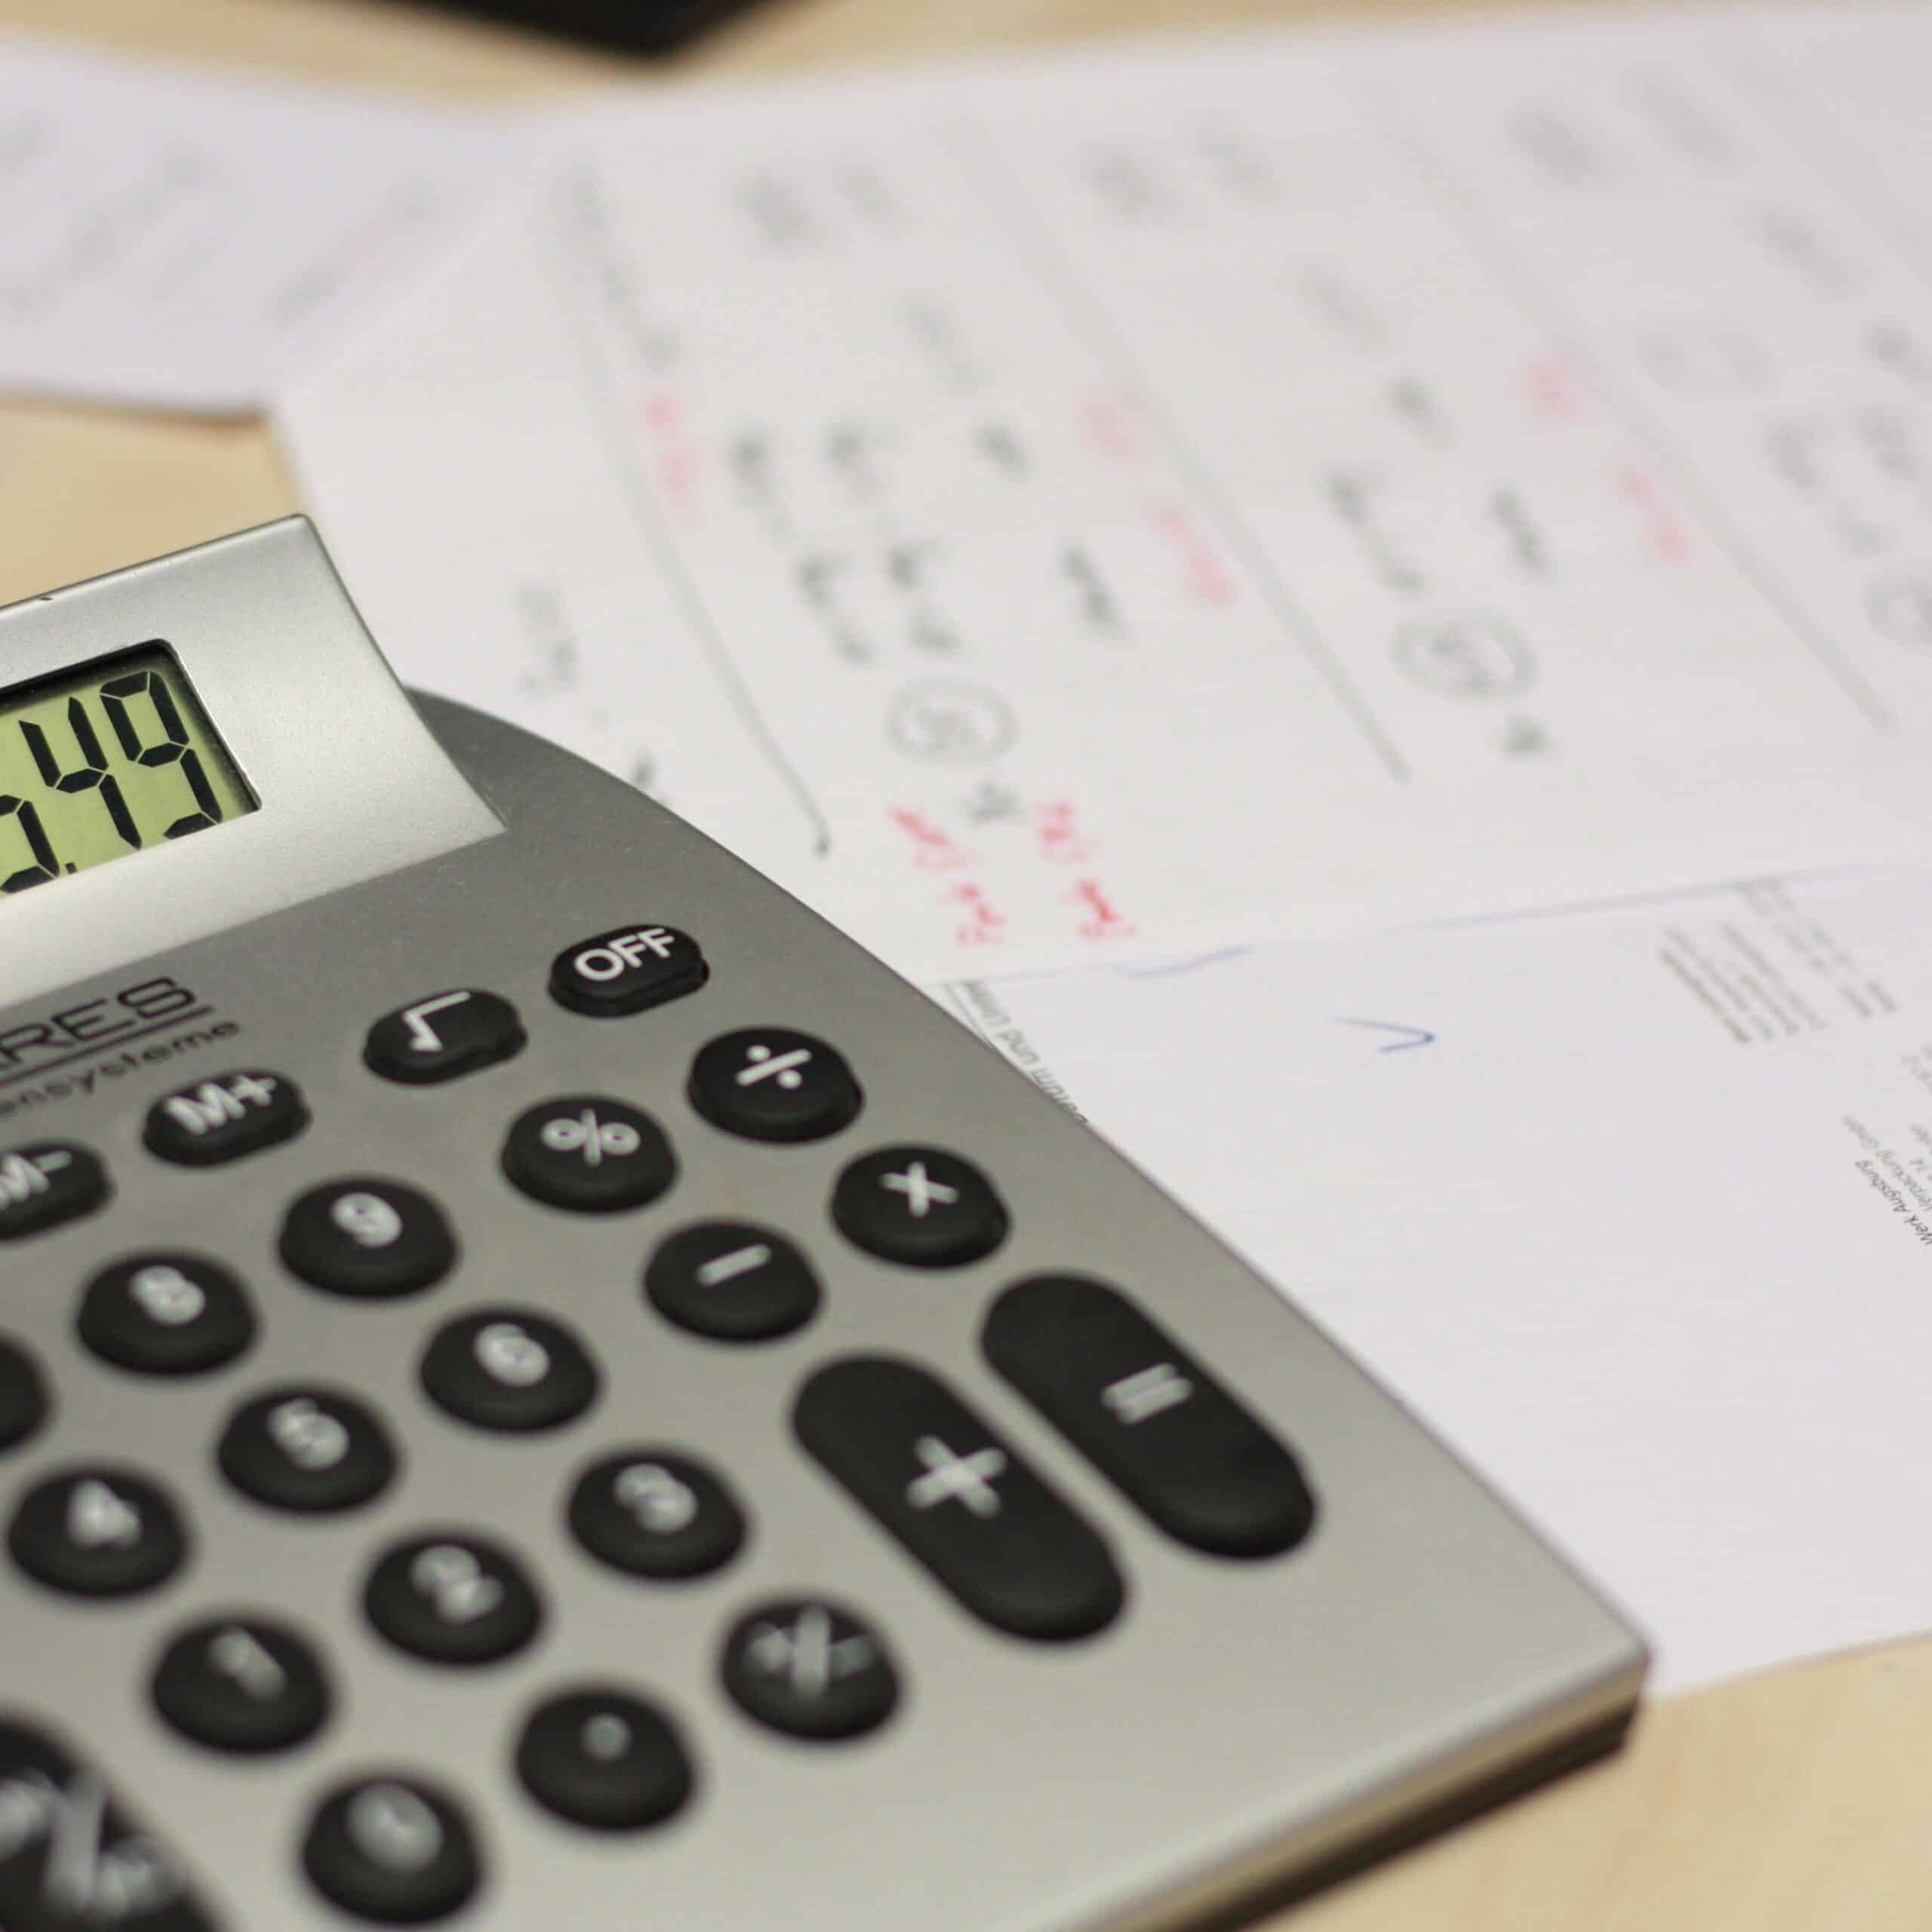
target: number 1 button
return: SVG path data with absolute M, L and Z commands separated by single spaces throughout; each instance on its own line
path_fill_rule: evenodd
M 408 1294 L 430 1287 L 450 1270 L 457 1253 L 454 1238 L 441 1211 L 424 1195 L 392 1180 L 357 1177 L 340 1180 L 310 1191 L 294 1203 L 285 1221 L 278 1248 L 282 1260 L 295 1275 L 319 1289 L 350 1297 L 384 1298 Z
M 449 1081 L 509 1060 L 523 1050 L 528 1038 L 516 1008 L 508 1001 L 485 991 L 466 988 L 428 995 L 389 1014 L 376 1023 L 367 1036 L 363 1058 L 370 1069 L 383 1078 L 404 1084 L 429 1084 Z

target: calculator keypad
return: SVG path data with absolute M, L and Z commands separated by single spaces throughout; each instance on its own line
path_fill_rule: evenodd
M 0 1241 L 14 1240 L 45 1232 L 97 1211 L 106 1201 L 111 1192 L 106 1169 L 97 1157 L 85 1147 L 65 1140 L 42 1140 L 0 1152 Z
M 420 1535 L 393 1546 L 377 1562 L 365 1589 L 364 1607 L 373 1627 L 399 1648 L 430 1662 L 464 1667 L 494 1663 L 519 1651 L 534 1637 L 543 1621 L 543 1604 L 521 1561 L 506 1548 L 486 1537 L 463 1531 Z
M 185 1561 L 189 1549 L 189 1533 L 171 1498 L 163 1488 L 135 1471 L 118 1466 L 81 1466 L 45 1478 L 28 1490 L 17 1508 L 8 1535 L 8 1547 L 19 1567 L 45 1586 L 70 1595 L 104 1598 L 127 1596 L 150 1590 L 168 1581 Z
M 503 1169 L 513 1184 L 531 1198 L 555 1208 L 586 1214 L 623 1212 L 645 1206 L 666 1192 L 675 1179 L 678 1166 L 670 1145 L 657 1121 L 641 1109 L 612 1097 L 579 1094 L 547 1100 L 527 1110 L 513 1122 L 502 1153 Z
M 380 1178 L 352 1177 L 312 1189 L 297 1200 L 285 1217 L 279 1244 L 280 1257 L 291 1271 L 316 1288 L 352 1298 L 388 1298 L 420 1292 L 440 1281 L 455 1263 L 455 1239 L 440 1208 L 425 1195 L 401 1183 Z
M 753 1343 L 792 1333 L 810 1321 L 821 1303 L 821 1287 L 810 1263 L 797 1246 L 768 1228 L 740 1222 L 707 1222 L 679 1230 L 660 1244 L 646 1268 L 645 1281 L 647 1297 L 660 1315 L 691 1333 L 722 1341 Z
M 741 1617 L 726 1637 L 720 1672 L 728 1693 L 748 1715 L 773 1729 L 812 1743 L 830 1743 L 858 1737 L 878 1728 L 892 1714 L 900 1696 L 898 1671 L 881 1634 L 854 1610 L 825 1598 L 789 1598 L 763 1604 Z
M 140 1254 L 112 1265 L 94 1278 L 84 1293 L 76 1321 L 77 1333 L 87 1347 L 100 1359 L 137 1374 L 182 1377 L 211 1371 L 235 1359 L 251 1346 L 257 1331 L 251 1300 L 231 1271 L 205 1257 L 171 1251 Z
M 47 1419 L 51 1405 L 45 1378 L 35 1356 L 17 1340 L 0 1336 L 0 1452 L 19 1446 L 37 1433 Z
M 251 1616 L 198 1620 L 168 1643 L 152 1675 L 150 1692 L 158 1712 L 180 1734 L 211 1749 L 238 1754 L 264 1753 L 291 1748 L 315 1734 L 328 1716 L 333 1698 L 320 1656 L 309 1639 L 285 1624 Z
M 694 1773 L 681 1739 L 669 1718 L 656 1706 L 620 1689 L 595 1685 L 546 1700 L 529 1718 L 515 1751 L 515 1767 L 523 1786 L 541 1805 L 568 1822 L 602 1832 L 631 1832 L 661 1823 L 682 1807 L 694 1786 Z
M 512 1059 L 528 1042 L 517 1008 L 496 994 L 475 989 L 460 989 L 426 995 L 385 1016 L 371 1027 L 365 1039 L 363 1058 L 371 1070 L 385 1079 L 405 1084 L 439 1084 Z
M 233 1412 L 217 1451 L 219 1465 L 231 1484 L 254 1500 L 278 1509 L 304 1514 L 337 1512 L 366 1505 L 386 1489 L 396 1474 L 398 1457 L 386 1429 L 371 1407 L 344 1392 L 311 1383 L 279 1386 L 247 1401 Z
M 886 1261 L 931 1269 L 959 1266 L 983 1258 L 1000 1246 L 1010 1226 L 1005 1205 L 986 1175 L 968 1160 L 946 1149 L 903 1144 L 879 1149 L 851 1162 L 841 1174 L 832 1199 L 832 1217 L 841 1232 L 856 1244 Z
M 851 1124 L 861 1109 L 861 1093 L 849 1065 L 837 1050 L 814 1036 L 780 1027 L 760 1027 L 728 1033 L 709 1042 L 696 1057 L 688 1082 L 688 1095 L 696 1110 L 713 1124 L 731 1134 L 761 1141 L 793 1144 L 826 1137 Z
M 286 1075 L 257 1069 L 227 1072 L 164 1095 L 149 1109 L 143 1131 L 143 1143 L 155 1156 L 174 1164 L 198 1167 L 223 1164 L 286 1142 L 302 1133 L 309 1123 L 309 1112 L 300 1088 Z
M 642 921 L 611 930 L 567 947 L 553 961 L 549 982 L 551 995 L 558 1003 L 575 1012 L 598 1018 L 625 1017 L 698 991 L 709 978 L 709 967 L 697 942 L 676 928 Z
M 458 1801 L 428 1782 L 413 1777 L 384 1774 L 362 1777 L 332 1790 L 314 1814 L 303 1847 L 303 1866 L 318 1889 L 334 1903 L 353 1915 L 385 1924 L 420 1924 L 447 1917 L 465 1904 L 481 1883 L 484 1872 L 469 1816 Z
M 746 1539 L 743 1511 L 722 1478 L 707 1466 L 688 1456 L 651 1446 L 607 1455 L 585 1472 L 574 1485 L 567 1509 L 571 1528 L 585 1550 L 605 1564 L 638 1577 L 676 1580 L 711 1573 L 731 1561 Z
M 564 1325 L 530 1311 L 506 1307 L 472 1311 L 439 1329 L 422 1359 L 420 1374 L 424 1389 L 446 1413 L 481 1429 L 526 1433 L 558 1426 L 581 1414 L 595 1398 L 600 1383 L 598 1372 L 581 1342 Z

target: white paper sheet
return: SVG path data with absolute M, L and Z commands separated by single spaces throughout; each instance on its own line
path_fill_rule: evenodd
M 951 1002 L 1051 1091 L 1059 1093 L 1349 1346 L 1647 1626 L 1660 1648 L 1656 1688 L 1669 1690 L 1932 1626 L 1932 1540 L 1917 1534 L 1924 1504 L 1926 1364 L 1932 1360 L 1932 880 L 1747 888 L 1640 909 L 1245 952 L 1165 973 L 1089 972 L 949 989 Z
M 915 977 L 1024 970 L 1300 933 L 1573 903 L 1915 851 L 1926 818 L 1932 663 L 1915 598 L 1928 398 L 1875 345 L 1932 338 L 1932 299 L 1886 213 L 1799 142 L 1737 62 L 1783 57 L 1749 19 L 1679 14 L 1561 29 L 1173 45 L 1102 58 L 583 109 L 558 130 L 568 158 L 526 209 L 284 401 L 280 420 L 349 585 L 406 677 L 514 716 L 643 783 Z M 1522 117 L 1603 116 L 1620 167 L 1566 202 L 1516 150 Z M 1881 509 L 1845 531 L 1811 483 L 1817 429 Z M 1807 235 L 1846 269 L 1822 282 Z M 1680 153 L 1694 123 L 1718 149 Z
M 261 407 L 275 374 L 319 351 L 352 318 L 365 314 L 501 195 L 528 134 L 477 115 L 351 92 L 223 77 L 151 61 L 117 60 L 14 36 L 0 36 L 0 389 L 205 413 L 232 413 Z

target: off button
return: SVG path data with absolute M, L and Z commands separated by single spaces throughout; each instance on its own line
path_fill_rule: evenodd
M 558 1003 L 574 1011 L 597 1017 L 623 1017 L 696 992 L 706 983 L 709 970 L 698 943 L 685 933 L 661 924 L 641 921 L 579 942 L 558 955 L 552 964 L 549 989 Z

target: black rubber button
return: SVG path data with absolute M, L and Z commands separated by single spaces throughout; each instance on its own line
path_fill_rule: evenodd
M 646 1205 L 664 1194 L 676 1177 L 677 1163 L 669 1141 L 649 1114 L 608 1095 L 561 1096 L 528 1109 L 513 1122 L 502 1152 L 505 1174 L 522 1192 L 544 1204 L 574 1212 L 597 1214 L 625 1211 Z
M 180 1734 L 213 1749 L 238 1753 L 263 1753 L 291 1747 L 314 1734 L 326 1720 L 331 1705 L 331 1691 L 318 1654 L 306 1638 L 285 1624 L 245 1616 L 198 1621 L 169 1642 L 152 1674 L 150 1691 L 158 1711 Z
M 803 1444 L 893 1536 L 971 1611 L 1009 1634 L 1043 1641 L 1086 1637 L 1111 1623 L 1124 1604 L 1124 1586 L 1106 1543 L 1017 1453 L 932 1374 L 909 1362 L 884 1356 L 848 1357 L 820 1370 L 807 1381 L 794 1407 L 793 1424 Z
M 306 1383 L 281 1386 L 249 1399 L 234 1411 L 220 1439 L 217 1458 L 225 1476 L 241 1492 L 271 1507 L 300 1513 L 324 1513 L 353 1509 L 371 1501 L 389 1485 L 397 1471 L 397 1455 L 388 1432 L 374 1413 L 356 1399 L 340 1391 Z
M 1317 1507 L 1294 1458 L 1279 1440 L 1171 1336 L 1117 1290 L 1085 1277 L 1040 1276 L 1016 1284 L 998 1299 L 983 1327 L 983 1346 L 989 1361 L 1159 1527 L 1180 1540 L 1203 1551 L 1229 1557 L 1263 1558 L 1290 1550 L 1310 1532 Z
M 540 1804 L 571 1823 L 598 1830 L 615 1832 L 640 1829 L 667 1820 L 685 1803 L 694 1786 L 691 1764 L 676 1727 L 658 1707 L 622 1690 L 594 1685 L 554 1697 L 537 1709 L 525 1726 L 515 1756 L 517 1770 L 525 1788 Z
M 644 1447 L 607 1456 L 584 1472 L 574 1488 L 567 1512 L 571 1527 L 586 1551 L 609 1565 L 633 1574 L 656 1579 L 682 1579 L 712 1572 L 731 1560 L 747 1535 L 744 1514 L 723 1479 L 700 1461 L 657 1447 Z
M 377 1774 L 338 1786 L 318 1806 L 302 1847 L 303 1866 L 313 1885 L 333 1904 L 352 1915 L 381 1924 L 424 1924 L 445 1918 L 459 1910 L 475 1893 L 484 1875 L 472 1829 L 459 1802 L 426 1782 L 407 1776 Z
M 29 1490 L 18 1506 L 10 1530 L 8 1545 L 19 1567 L 43 1584 L 68 1593 L 90 1598 L 132 1595 L 158 1586 L 176 1573 L 189 1553 L 189 1535 L 171 1499 L 158 1485 L 130 1469 L 117 1466 L 82 1466 L 45 1479 Z
M 14 1240 L 42 1232 L 95 1211 L 107 1201 L 110 1190 L 106 1169 L 95 1154 L 72 1142 L 48 1140 L 24 1144 L 0 1153 L 0 1241 Z
M 217 1262 L 186 1253 L 158 1252 L 136 1256 L 112 1265 L 97 1275 L 84 1294 L 76 1320 L 76 1331 L 88 1349 L 110 1364 L 139 1373 L 165 1376 L 192 1375 L 214 1370 L 234 1360 L 251 1346 L 257 1333 L 257 1321 L 249 1297 L 236 1277 Z
M 727 1691 L 746 1713 L 774 1729 L 809 1741 L 826 1742 L 854 1737 L 877 1728 L 891 1715 L 900 1697 L 898 1673 L 884 1641 L 874 1628 L 851 1610 L 822 1598 L 785 1598 L 763 1604 L 743 1617 L 727 1636 L 720 1672 Z
M 794 1331 L 812 1318 L 822 1299 L 820 1284 L 808 1260 L 795 1246 L 769 1229 L 739 1222 L 707 1222 L 684 1229 L 668 1238 L 654 1254 L 644 1276 L 648 1298 L 660 1314 L 681 1327 L 708 1338 L 739 1342 L 763 1340 Z
M 698 943 L 686 934 L 663 924 L 637 921 L 579 942 L 558 955 L 552 965 L 549 989 L 558 1002 L 576 1012 L 599 1018 L 622 1017 L 694 992 L 705 984 L 709 971 Z
M 988 1255 L 1003 1241 L 1010 1226 L 1004 1204 L 986 1177 L 971 1162 L 945 1149 L 919 1145 L 900 1145 L 877 1150 L 849 1164 L 835 1187 L 832 1212 L 837 1226 L 854 1244 L 886 1260 L 918 1267 L 948 1267 L 964 1265 Z
M 433 1285 L 450 1270 L 456 1257 L 455 1239 L 441 1210 L 424 1195 L 398 1183 L 379 1178 L 348 1177 L 309 1191 L 296 1201 L 285 1218 L 278 1246 L 281 1260 L 293 1272 L 317 1288 L 350 1297 L 386 1298 L 415 1293 Z
M 377 1561 L 366 1585 L 364 1601 L 369 1620 L 380 1634 L 400 1648 L 429 1661 L 457 1666 L 481 1666 L 509 1656 L 531 1641 L 543 1620 L 541 1603 L 520 1561 L 506 1548 L 467 1531 L 422 1534 L 394 1546 Z
M 697 1111 L 712 1124 L 734 1134 L 767 1142 L 799 1143 L 822 1139 L 842 1129 L 856 1118 L 862 1105 L 862 1094 L 848 1064 L 836 1050 L 814 1035 L 775 1027 L 749 1029 L 726 1034 L 709 1042 L 696 1057 L 688 1082 L 688 1097 Z
M 36 1359 L 20 1342 L 0 1335 L 0 1452 L 26 1442 L 43 1426 L 51 1411 L 51 1398 Z
M 12 1932 L 214 1932 L 215 1923 L 189 1893 L 182 1860 L 127 1813 L 103 1778 L 63 1743 L 39 1727 L 11 1718 L 0 1721 L 0 1793 L 5 1794 L 8 1829 L 0 1836 L 0 1921 Z M 50 1881 L 57 1869 L 63 1871 L 71 1906 Z
M 497 995 L 475 989 L 461 989 L 427 995 L 383 1017 L 371 1027 L 365 1041 L 364 1062 L 374 1072 L 389 1081 L 411 1084 L 436 1084 L 460 1078 L 511 1059 L 522 1051 L 528 1040 L 515 1006 Z
M 286 1075 L 257 1069 L 229 1072 L 165 1094 L 149 1109 L 143 1131 L 144 1145 L 158 1158 L 180 1165 L 219 1165 L 292 1140 L 308 1126 L 310 1115 L 299 1087 Z
M 475 1310 L 447 1323 L 434 1337 L 423 1358 L 420 1373 L 423 1388 L 438 1404 L 456 1418 L 484 1429 L 507 1432 L 533 1432 L 561 1426 L 583 1413 L 596 1397 L 599 1386 L 598 1373 L 580 1342 L 561 1324 L 515 1307 Z

